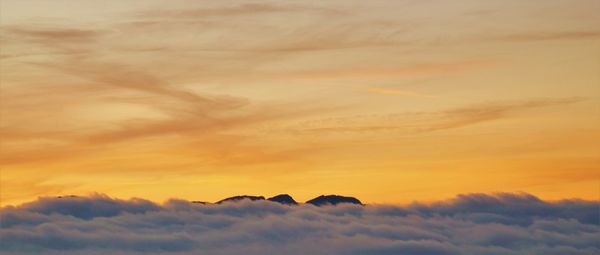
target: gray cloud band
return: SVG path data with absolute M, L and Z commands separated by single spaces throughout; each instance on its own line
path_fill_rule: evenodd
M 16 207 L 4 207 L 0 212 L 0 254 L 236 254 L 598 254 L 600 250 L 597 238 L 600 233 L 598 209 L 600 205 L 598 201 L 565 200 L 557 202 L 547 202 L 526 194 L 503 194 L 492 195 L 478 194 L 462 195 L 452 200 L 430 204 L 414 204 L 407 206 L 369 205 L 365 206 L 345 205 L 317 207 L 310 205 L 289 206 L 267 201 L 247 201 L 219 204 L 197 204 L 181 200 L 171 200 L 161 205 L 143 199 L 119 200 L 100 195 L 89 197 L 45 198 Z

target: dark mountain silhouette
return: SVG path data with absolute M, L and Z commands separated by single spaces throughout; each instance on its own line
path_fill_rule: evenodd
M 281 194 L 267 199 L 270 201 L 275 202 L 287 205 L 296 205 L 298 204 L 292 197 L 287 194 Z
M 217 204 L 220 204 L 226 202 L 234 202 L 244 200 L 246 200 L 244 199 L 254 201 L 261 200 L 265 200 L 264 196 L 258 196 L 240 195 L 242 196 L 237 196 L 226 198 L 217 202 Z
M 243 200 L 256 201 L 263 201 L 265 200 L 282 204 L 287 205 L 298 205 L 299 203 L 293 199 L 290 195 L 286 194 L 281 194 L 267 199 L 263 196 L 256 196 L 244 195 L 229 197 L 215 203 L 220 204 L 227 202 L 238 202 Z M 348 203 L 352 204 L 363 205 L 361 201 L 356 198 L 337 195 L 322 195 L 306 202 L 307 204 L 311 204 L 317 206 L 332 205 L 336 205 L 342 203 Z M 192 203 L 205 204 L 205 202 L 199 201 L 192 201 Z
M 322 195 L 318 197 L 308 201 L 305 203 L 316 205 L 314 206 L 332 205 L 336 205 L 342 203 L 349 203 L 354 204 L 363 205 L 359 200 L 353 197 L 348 197 L 336 195 Z

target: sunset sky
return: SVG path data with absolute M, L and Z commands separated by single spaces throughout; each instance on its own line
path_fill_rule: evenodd
M 461 193 L 527 192 L 548 200 L 571 198 L 600 200 L 600 0 L 478 1 L 188 1 L 63 1 L 1 0 L 0 5 L 0 204 L 19 204 L 42 196 L 83 195 L 97 192 L 120 198 L 141 197 L 160 202 L 171 197 L 212 202 L 233 195 L 274 195 L 286 192 L 301 202 L 322 194 L 354 195 L 367 203 L 404 203 L 445 199 Z

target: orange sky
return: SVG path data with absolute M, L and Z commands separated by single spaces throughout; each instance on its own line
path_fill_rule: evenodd
M 45 196 L 98 192 L 125 198 L 135 196 L 161 201 L 170 197 L 212 201 L 239 194 L 273 195 L 286 192 L 303 201 L 321 194 L 350 194 L 370 203 L 406 203 L 414 200 L 429 201 L 472 192 L 528 192 L 546 199 L 577 198 L 600 199 L 600 1 L 304 1 L 292 3 L 287 1 L 49 1 L 1 0 L 0 69 L 0 192 L 2 205 L 15 204 Z

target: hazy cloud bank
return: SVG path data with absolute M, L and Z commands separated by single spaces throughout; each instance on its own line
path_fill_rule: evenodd
M 471 194 L 459 196 L 452 200 L 427 205 L 417 204 L 406 206 L 374 205 L 361 206 L 347 205 L 316 207 L 311 205 L 287 206 L 267 201 L 243 202 L 203 205 L 181 200 L 171 200 L 161 205 L 140 199 L 121 200 L 99 195 L 87 197 L 45 198 L 16 207 L 4 207 L 0 212 L 0 254 L 241 254 L 596 254 L 600 253 L 599 201 L 564 200 L 557 202 L 546 202 L 528 194 Z

